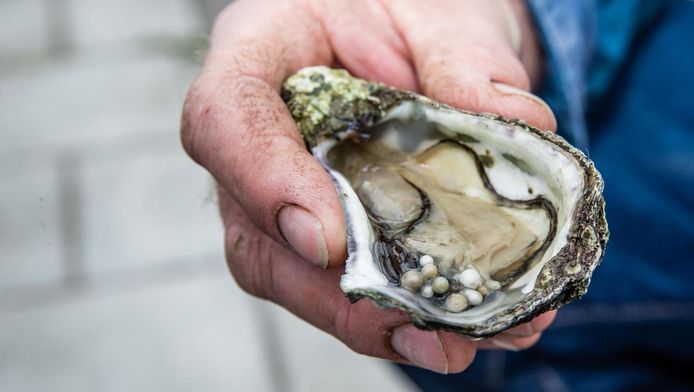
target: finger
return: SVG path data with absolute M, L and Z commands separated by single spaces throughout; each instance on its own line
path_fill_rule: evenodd
M 339 289 L 340 270 L 332 269 L 324 271 L 313 268 L 302 262 L 291 252 L 278 244 L 254 227 L 239 205 L 222 190 L 220 194 L 220 205 L 226 228 L 225 238 L 229 268 L 241 287 L 252 294 L 272 300 L 313 325 L 335 336 L 356 352 L 418 366 L 443 373 L 463 371 L 470 364 L 475 354 L 475 344 L 453 333 L 420 330 L 409 323 L 409 319 L 402 311 L 380 309 L 370 301 L 364 300 L 351 304 Z M 249 257 L 253 257 L 253 263 L 246 262 Z
M 440 0 L 433 6 L 428 2 L 401 0 L 387 3 L 401 32 L 411 52 L 421 88 L 426 95 L 450 105 L 473 111 L 497 113 L 507 117 L 522 119 L 541 129 L 556 130 L 556 121 L 549 107 L 539 98 L 527 92 L 530 83 L 528 75 L 510 44 L 496 2 Z
M 325 16 L 326 32 L 340 64 L 347 68 L 355 76 L 384 83 L 401 89 L 412 90 L 417 90 L 417 81 L 415 73 L 410 62 L 409 52 L 382 2 L 369 0 L 352 0 L 348 2 L 325 3 L 320 12 Z M 352 12 L 359 8 L 359 13 Z
M 541 314 L 529 322 L 520 325 L 510 329 L 498 335 L 499 336 L 504 336 L 513 338 L 522 337 L 528 337 L 543 331 L 549 327 L 556 317 L 556 310 Z
M 451 332 L 437 331 L 423 331 L 411 324 L 407 324 L 394 329 L 391 339 L 391 344 L 394 350 L 414 365 L 444 374 L 461 372 L 467 368 L 474 359 L 476 351 L 473 343 L 459 335 Z
M 293 121 L 279 95 L 280 85 L 287 76 L 305 65 L 331 62 L 330 50 L 316 21 L 311 18 L 310 12 L 298 6 L 304 2 L 238 1 L 222 14 L 213 31 L 211 49 L 202 73 L 191 90 L 185 103 L 182 124 L 182 141 L 189 154 L 212 174 L 220 185 L 240 203 L 256 225 L 275 240 L 288 244 L 303 258 L 323 267 L 342 262 L 345 256 L 345 233 L 343 216 L 338 197 L 331 180 L 324 170 L 306 150 Z
M 478 348 L 484 349 L 517 351 L 527 349 L 536 344 L 541 339 L 541 333 L 537 333 L 532 335 L 524 337 L 503 337 L 499 336 L 478 342 Z

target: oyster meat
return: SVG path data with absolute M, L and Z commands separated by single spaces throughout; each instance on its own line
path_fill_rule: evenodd
M 591 161 L 559 136 L 533 128 L 520 121 L 458 110 L 418 95 L 354 78 L 345 71 L 312 66 L 300 71 L 285 82 L 282 95 L 310 151 L 333 177 L 345 211 L 348 236 L 348 257 L 340 288 L 354 301 L 366 297 L 385 307 L 395 307 L 404 310 L 420 328 L 445 328 L 473 337 L 488 337 L 584 295 L 592 273 L 602 259 L 608 235 L 602 192 L 603 181 Z

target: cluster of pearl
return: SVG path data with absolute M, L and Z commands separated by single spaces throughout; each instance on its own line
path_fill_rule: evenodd
M 488 294 L 501 288 L 501 284 L 497 281 L 490 279 L 485 279 L 473 265 L 468 265 L 464 270 L 452 276 L 454 280 L 460 283 L 462 290 L 448 294 L 445 301 L 445 308 L 451 312 L 461 312 L 471 306 L 479 305 Z M 401 282 L 402 287 L 419 293 L 426 298 L 431 298 L 435 295 L 444 295 L 450 291 L 451 283 L 448 278 L 439 274 L 439 269 L 434 263 L 433 257 L 429 255 L 423 255 L 419 261 L 420 268 L 407 271 L 402 275 Z

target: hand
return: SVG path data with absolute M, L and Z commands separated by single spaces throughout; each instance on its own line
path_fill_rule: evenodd
M 492 112 L 525 120 L 539 128 L 551 130 L 557 127 L 552 113 L 540 99 L 527 93 L 531 80 L 537 77 L 538 52 L 526 13 L 519 2 L 511 3 L 525 34 L 520 55 L 512 48 L 513 34 L 501 0 L 442 0 L 423 2 L 412 0 L 283 0 L 239 0 L 220 14 L 211 35 L 211 46 L 203 71 L 191 88 L 183 108 L 182 139 L 186 152 L 212 174 L 218 183 L 220 208 L 225 228 L 225 242 L 228 265 L 239 286 L 251 294 L 274 301 L 310 323 L 331 334 L 357 352 L 444 372 L 460 372 L 470 364 L 478 347 L 523 349 L 535 343 L 554 317 L 553 311 L 486 341 L 472 342 L 451 332 L 418 330 L 399 310 L 383 310 L 366 300 L 351 304 L 340 291 L 338 284 L 346 254 L 344 217 L 330 177 L 306 150 L 278 93 L 284 79 L 304 66 L 323 64 L 347 68 L 353 75 L 420 92 L 434 99 L 472 111 Z

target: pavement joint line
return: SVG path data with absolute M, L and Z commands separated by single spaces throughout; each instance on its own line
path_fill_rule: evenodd
M 274 392 L 293 392 L 289 367 L 287 363 L 287 358 L 283 349 L 284 347 L 283 342 L 278 339 L 281 333 L 277 329 L 277 321 L 268 306 L 274 306 L 267 303 L 263 303 L 252 307 L 261 336 L 261 347 L 266 360 L 267 366 L 269 371 L 273 376 L 271 382 Z
M 57 157 L 56 164 L 58 175 L 58 198 L 60 218 L 61 239 L 63 252 L 61 256 L 63 267 L 63 282 L 67 287 L 81 286 L 86 282 L 85 260 L 83 250 L 85 245 L 83 235 L 84 228 L 83 219 L 83 188 L 80 176 L 81 161 L 76 154 L 66 152 Z
M 66 0 L 43 0 L 43 6 L 46 23 L 46 31 L 48 44 L 48 51 L 52 54 L 58 56 L 63 56 L 69 53 L 73 47 L 72 40 L 72 22 L 69 7 Z

